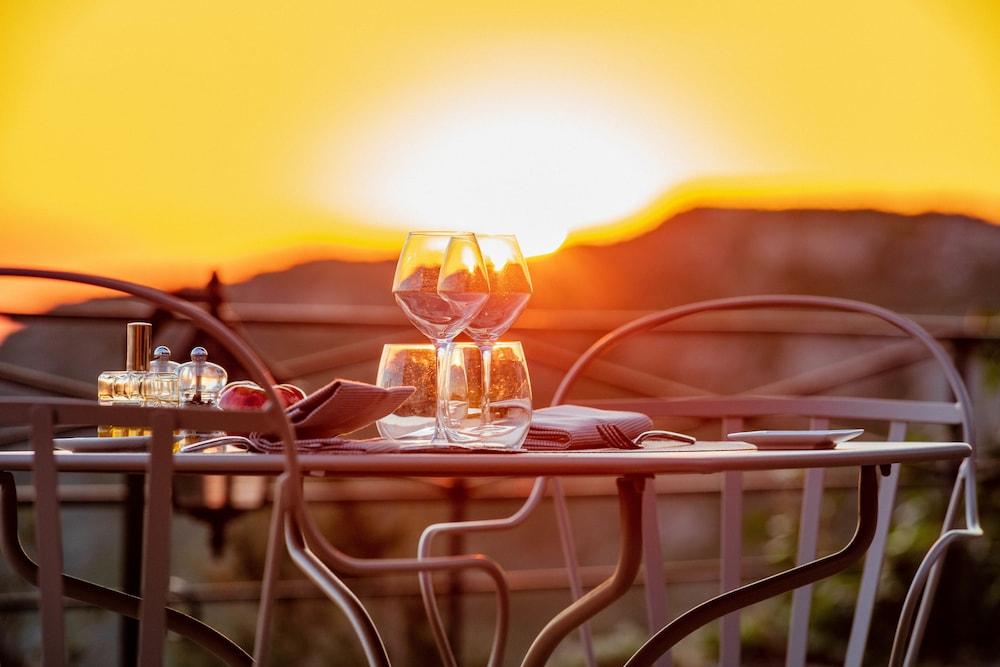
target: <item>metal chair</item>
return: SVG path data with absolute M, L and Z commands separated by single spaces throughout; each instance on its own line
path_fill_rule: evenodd
M 745 418 L 797 415 L 809 417 L 811 429 L 824 429 L 831 419 L 865 419 L 889 423 L 888 441 L 903 441 L 908 423 L 935 423 L 959 427 L 963 440 L 975 447 L 971 401 L 962 379 L 947 353 L 931 335 L 913 321 L 887 309 L 857 301 L 813 296 L 778 295 L 741 297 L 690 304 L 655 313 L 617 328 L 589 347 L 567 373 L 553 397 L 553 404 L 565 402 L 571 389 L 594 360 L 629 337 L 698 313 L 733 310 L 800 308 L 864 314 L 885 322 L 901 333 L 934 359 L 955 400 L 948 402 L 804 396 L 705 396 L 686 398 L 605 399 L 586 403 L 603 407 L 640 410 L 655 418 L 682 416 L 721 420 L 722 434 L 742 430 Z M 940 536 L 928 552 L 913 579 L 901 613 L 893 645 L 891 664 L 911 664 L 915 661 L 941 571 L 942 558 L 951 542 L 981 536 L 975 492 L 975 454 L 958 469 Z M 899 466 L 895 465 L 879 490 L 880 513 L 874 541 L 866 557 L 845 663 L 850 666 L 861 665 L 898 482 Z M 721 585 L 724 592 L 740 585 L 742 506 L 742 473 L 734 472 L 722 475 L 722 547 Z M 648 484 L 644 541 L 647 602 L 653 630 L 666 623 L 662 562 L 655 496 Z M 796 563 L 802 564 L 815 558 L 825 471 L 809 470 L 804 483 Z M 787 665 L 803 665 L 806 656 L 811 589 L 808 585 L 794 592 L 786 661 Z M 720 660 L 725 665 L 739 664 L 739 613 L 722 618 Z M 964 500 L 965 528 L 955 528 L 959 508 Z
M 171 493 L 173 434 L 175 429 L 226 430 L 238 431 L 261 430 L 291 437 L 291 426 L 272 387 L 273 379 L 255 352 L 217 320 L 186 301 L 149 287 L 113 279 L 83 274 L 20 268 L 0 268 L 0 276 L 38 278 L 91 285 L 129 294 L 191 320 L 193 324 L 223 345 L 269 395 L 270 407 L 259 413 L 228 413 L 206 410 L 105 406 L 79 399 L 3 399 L 0 403 L 0 421 L 4 424 L 28 425 L 35 456 L 36 518 L 40 563 L 34 564 L 21 548 L 17 534 L 15 485 L 10 473 L 0 475 L 2 487 L 2 545 L 4 554 L 17 573 L 40 588 L 44 663 L 51 666 L 65 662 L 62 595 L 139 619 L 139 663 L 152 665 L 161 661 L 166 628 L 189 637 L 232 666 L 252 664 L 251 656 L 239 646 L 202 622 L 167 607 L 169 572 L 169 531 L 148 529 L 152 526 L 169 525 L 172 513 Z M 61 424 L 80 425 L 105 423 L 151 428 L 147 473 L 146 530 L 143 538 L 141 595 L 136 597 L 62 574 L 62 549 L 57 490 L 57 474 L 53 452 L 55 428 Z
M 19 574 L 40 587 L 45 665 L 64 663 L 62 595 L 140 619 L 140 663 L 155 664 L 162 658 L 165 628 L 186 635 L 231 665 L 265 664 L 269 648 L 269 629 L 282 540 L 296 565 L 346 614 L 371 665 L 389 665 L 384 643 L 363 605 L 334 572 L 363 575 L 393 572 L 426 572 L 474 568 L 486 572 L 497 585 L 497 616 L 490 665 L 502 663 L 508 622 L 508 589 L 505 575 L 497 564 L 481 554 L 423 559 L 355 559 L 335 549 L 321 533 L 305 505 L 294 431 L 273 388 L 274 380 L 255 352 L 226 326 L 192 304 L 152 288 L 123 281 L 91 275 L 33 269 L 0 267 L 0 276 L 47 279 L 88 284 L 129 294 L 190 319 L 193 324 L 220 342 L 268 394 L 269 406 L 259 413 L 228 413 L 207 410 L 101 406 L 95 402 L 69 399 L 9 399 L 0 401 L 0 423 L 30 425 L 35 457 L 39 543 L 44 544 L 37 567 L 22 550 L 17 536 L 15 488 L 10 474 L 0 476 L 3 510 L 0 516 L 3 552 Z M 178 428 L 278 433 L 285 446 L 285 471 L 276 484 L 253 657 L 230 640 L 195 619 L 167 607 L 169 571 L 169 531 L 147 530 L 144 534 L 141 597 L 136 597 L 63 575 L 56 470 L 52 449 L 54 427 L 58 424 L 98 424 L 103 423 L 152 427 L 147 479 L 146 526 L 168 525 L 171 517 L 171 480 L 173 432 Z
M 721 420 L 722 434 L 742 430 L 745 419 L 769 416 L 803 415 L 809 418 L 810 429 L 824 429 L 831 419 L 866 419 L 888 423 L 888 441 L 903 440 L 909 423 L 938 423 L 960 428 L 961 438 L 975 447 L 970 399 L 958 372 L 943 347 L 915 322 L 881 307 L 850 300 L 809 296 L 779 295 L 730 298 L 690 304 L 654 313 L 617 328 L 590 346 L 569 370 L 554 394 L 552 405 L 568 402 L 570 391 L 593 362 L 627 338 L 694 314 L 730 310 L 799 308 L 863 314 L 886 323 L 909 339 L 895 354 L 895 363 L 909 363 L 929 355 L 935 360 L 955 400 L 944 402 L 804 396 L 714 396 L 704 390 L 690 398 L 601 399 L 575 402 L 614 409 L 642 411 L 655 418 L 686 417 Z M 943 554 L 953 541 L 981 536 L 975 494 L 975 462 L 973 456 L 959 468 L 940 536 L 922 562 L 912 582 L 901 613 L 893 646 L 892 664 L 914 664 L 939 578 Z M 540 503 L 547 485 L 551 490 L 573 600 L 582 595 L 582 584 L 565 498 L 557 479 L 538 479 L 523 507 L 506 519 L 442 524 L 428 528 L 420 541 L 421 556 L 430 553 L 430 542 L 440 534 L 504 529 L 519 525 Z M 845 663 L 853 667 L 862 663 L 899 475 L 897 464 L 879 488 L 879 519 L 874 539 L 866 557 Z M 652 634 L 667 623 L 662 554 L 654 486 L 647 483 L 644 494 L 644 556 L 648 622 Z M 723 474 L 721 530 L 722 552 L 720 580 L 723 592 L 741 585 L 740 572 L 743 480 L 741 472 Z M 811 469 L 805 477 L 796 563 L 802 564 L 815 558 L 825 471 Z M 794 592 L 786 662 L 789 666 L 803 664 L 806 656 L 811 587 L 807 586 Z M 740 664 L 739 613 L 723 617 L 719 657 L 724 665 Z M 441 646 L 445 641 L 429 578 L 421 581 L 424 601 Z M 585 625 L 580 631 L 586 664 L 595 665 L 590 633 Z M 955 528 L 959 508 L 964 500 L 965 528 Z M 792 389 L 788 385 L 763 387 L 765 394 Z M 668 656 L 657 664 L 669 664 Z

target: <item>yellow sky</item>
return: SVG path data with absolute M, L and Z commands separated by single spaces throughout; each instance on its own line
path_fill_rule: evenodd
M 905 212 L 939 209 L 1000 218 L 1000 2 L 964 0 L 689 2 L 524 1 L 332 2 L 136 2 L 132 0 L 14 0 L 0 4 L 0 263 L 100 272 L 170 288 L 203 282 L 214 267 L 228 280 L 318 257 L 388 257 L 397 251 L 405 228 L 429 227 L 518 232 L 528 252 L 554 247 L 570 231 L 572 241 L 604 241 L 639 231 L 681 207 L 707 203 L 762 206 L 874 206 Z M 21 291 L 24 307 L 43 307 L 56 297 Z

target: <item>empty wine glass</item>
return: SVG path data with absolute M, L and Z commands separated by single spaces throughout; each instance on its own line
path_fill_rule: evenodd
M 526 262 L 515 235 L 476 234 L 484 260 L 490 288 L 489 298 L 465 329 L 479 349 L 482 359 L 482 401 L 480 409 L 480 423 L 483 430 L 488 432 L 492 419 L 490 404 L 491 400 L 491 376 L 493 347 L 499 337 L 505 333 L 525 308 L 532 292 L 532 286 Z
M 449 439 L 446 427 L 448 411 L 448 365 L 451 345 L 456 335 L 464 329 L 479 311 L 489 296 L 489 285 L 482 255 L 475 236 L 470 233 L 440 232 L 410 232 L 407 237 L 397 264 L 393 285 L 393 293 L 397 302 L 410 320 L 435 346 L 437 370 L 437 399 L 435 428 L 431 442 L 447 443 Z

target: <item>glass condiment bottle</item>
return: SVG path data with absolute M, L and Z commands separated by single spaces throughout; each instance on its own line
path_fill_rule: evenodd
M 171 351 L 169 347 L 162 345 L 155 347 L 152 355 L 152 359 L 150 363 L 150 372 L 167 372 L 176 374 L 181 364 L 170 359 L 171 355 Z
M 227 381 L 227 373 L 224 368 L 207 360 L 208 355 L 206 349 L 200 346 L 192 349 L 191 354 L 191 361 L 180 365 L 177 371 L 180 394 L 180 402 L 182 406 L 202 406 L 217 407 L 220 393 Z
M 98 400 L 101 405 L 143 405 L 143 384 L 149 372 L 152 331 L 152 325 L 144 322 L 127 323 L 126 334 L 126 359 L 125 370 L 109 371 L 102 372 L 98 378 Z M 135 427 L 98 426 L 98 436 L 117 436 L 140 435 L 147 433 L 147 429 Z
M 143 405 L 151 407 L 177 407 L 179 403 L 179 380 L 178 371 L 180 364 L 170 360 L 171 350 L 166 346 L 160 345 L 153 352 L 153 357 L 149 364 L 149 371 L 144 381 L 143 388 Z

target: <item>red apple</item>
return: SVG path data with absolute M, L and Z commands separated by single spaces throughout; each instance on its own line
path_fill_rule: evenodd
M 261 410 L 267 401 L 267 396 L 261 387 L 252 381 L 238 381 L 226 384 L 220 393 L 219 402 L 219 407 L 224 410 Z
M 287 408 L 301 400 L 306 398 L 306 393 L 300 387 L 290 384 L 281 384 L 273 386 L 278 395 L 282 403 L 283 407 Z
M 267 401 L 267 395 L 261 387 L 252 381 L 237 381 L 226 385 L 220 393 L 219 407 L 224 410 L 258 410 L 263 408 Z M 283 407 L 286 408 L 302 399 L 306 396 L 305 392 L 297 386 L 289 384 L 282 384 L 273 386 Z

